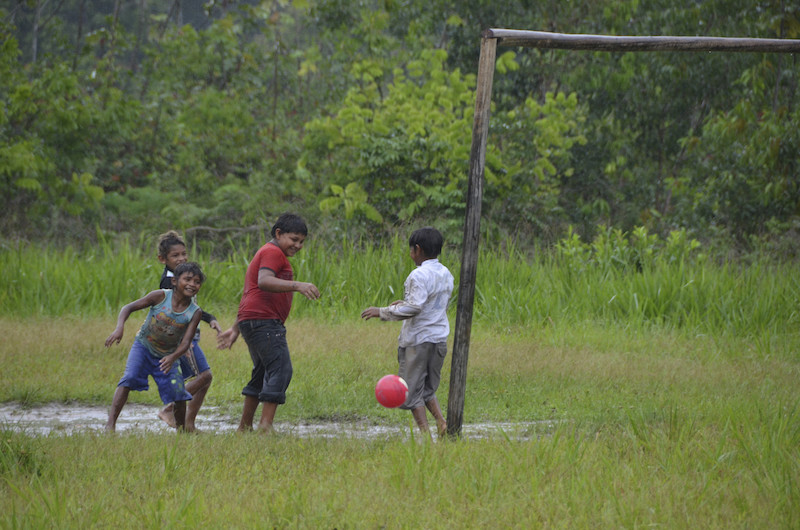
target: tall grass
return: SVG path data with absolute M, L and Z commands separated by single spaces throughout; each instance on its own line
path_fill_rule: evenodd
M 770 336 L 800 326 L 800 281 L 796 263 L 773 263 L 767 258 L 753 264 L 714 264 L 710 260 L 692 259 L 677 242 L 660 249 L 620 246 L 619 240 L 609 237 L 592 245 L 566 242 L 558 252 L 528 257 L 506 242 L 502 251 L 484 246 L 479 257 L 474 319 L 499 326 L 527 327 L 570 326 L 585 321 L 623 323 L 628 327 L 666 326 L 695 334 L 724 333 L 752 337 L 768 345 Z M 113 315 L 126 303 L 157 287 L 162 268 L 153 255 L 141 251 L 142 244 L 104 244 L 86 251 L 25 247 L 0 249 L 0 315 L 9 317 Z M 338 321 L 356 318 L 366 306 L 383 305 L 402 297 L 403 281 L 413 267 L 405 240 L 399 238 L 388 245 L 374 246 L 362 241 L 343 241 L 340 247 L 332 249 L 310 243 L 292 261 L 297 280 L 315 282 L 324 296 L 314 303 L 296 296 L 292 318 L 310 318 Z M 208 278 L 198 298 L 205 309 L 231 320 L 236 313 L 246 267 L 258 245 L 255 241 L 250 248 L 230 248 L 223 259 L 195 253 L 189 257 L 202 265 Z M 440 259 L 451 269 L 458 283 L 461 256 L 447 248 Z

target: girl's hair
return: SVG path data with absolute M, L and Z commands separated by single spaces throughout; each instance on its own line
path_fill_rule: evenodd
M 200 267 L 197 263 L 193 262 L 184 262 L 176 267 L 174 274 L 174 278 L 177 280 L 183 274 L 188 273 L 199 278 L 202 285 L 205 280 L 205 276 Z
M 409 238 L 409 246 L 413 248 L 414 246 L 419 245 L 425 256 L 429 258 L 437 258 L 441 252 L 443 244 L 443 236 L 438 230 L 432 227 L 424 227 L 414 231 Z
M 171 248 L 176 245 L 181 245 L 186 247 L 185 243 L 178 232 L 171 230 L 159 236 L 157 247 L 158 256 L 162 258 L 166 258 Z
M 276 230 L 279 229 L 285 233 L 294 233 L 301 234 L 305 236 L 309 233 L 306 224 L 302 218 L 295 214 L 285 213 L 280 216 L 271 229 L 271 233 L 272 237 L 276 237 Z

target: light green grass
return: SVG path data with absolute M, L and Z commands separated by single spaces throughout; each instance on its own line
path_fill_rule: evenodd
M 155 527 L 444 528 L 633 528 L 655 526 L 670 528 L 794 528 L 800 524 L 800 392 L 798 388 L 797 333 L 776 337 L 768 353 L 751 339 L 694 336 L 657 327 L 646 331 L 588 322 L 580 326 L 536 329 L 477 325 L 472 335 L 464 422 L 559 420 L 533 427 L 527 441 L 515 441 L 498 430 L 490 440 L 465 439 L 430 445 L 398 437 L 381 440 L 300 438 L 286 434 L 266 437 L 225 434 L 192 436 L 119 434 L 30 437 L 8 431 L 0 431 L 0 515 L 1 527 Z M 404 427 L 415 435 L 406 412 L 381 408 L 371 391 L 378 376 L 394 371 L 397 324 L 371 321 L 331 322 L 295 318 L 287 323 L 295 371 L 286 406 L 279 407 L 278 422 L 361 420 Z M 136 325 L 130 322 L 122 345 L 106 350 L 101 343 L 113 325 L 113 318 L 2 320 L 0 332 L 7 339 L 0 348 L 4 369 L 0 374 L 0 401 L 109 403 Z M 234 422 L 241 408 L 240 390 L 248 375 L 249 363 L 243 344 L 219 353 L 206 332 L 203 339 L 216 378 L 206 402 L 229 414 Z M 157 392 L 132 393 L 132 401 L 157 404 Z M 449 383 L 449 357 L 439 398 L 446 406 Z

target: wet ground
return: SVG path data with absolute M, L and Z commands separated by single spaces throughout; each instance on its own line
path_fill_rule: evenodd
M 107 407 L 57 403 L 33 407 L 25 407 L 16 403 L 2 403 L 0 407 L 0 428 L 19 431 L 34 435 L 62 434 L 67 435 L 83 432 L 103 431 L 108 411 Z M 297 422 L 275 422 L 275 430 L 280 433 L 304 437 L 352 437 L 366 439 L 401 437 L 409 436 L 409 425 L 376 425 L 371 422 L 325 422 L 319 423 Z M 462 428 L 462 438 L 485 438 L 495 436 L 508 437 L 512 439 L 530 439 L 548 427 L 549 422 L 522 422 L 518 423 L 494 423 L 464 424 Z M 169 432 L 173 430 L 157 417 L 158 407 L 129 403 L 124 408 L 117 422 L 117 432 Z M 204 407 L 197 420 L 197 428 L 204 433 L 232 433 L 238 425 L 238 419 L 218 413 L 213 407 Z

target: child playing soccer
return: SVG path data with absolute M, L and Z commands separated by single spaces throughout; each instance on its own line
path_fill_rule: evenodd
M 186 383 L 186 390 L 192 395 L 192 399 L 187 405 L 185 421 L 185 430 L 194 432 L 196 418 L 213 379 L 209 364 L 204 353 L 199 344 L 200 334 L 199 328 L 194 337 L 189 352 L 180 358 L 181 373 Z M 176 231 L 169 231 L 159 237 L 158 246 L 158 261 L 164 265 L 160 283 L 160 289 L 171 289 L 175 268 L 189 259 L 185 242 Z M 175 427 L 175 420 L 173 412 L 174 403 L 169 403 L 159 411 L 158 416 L 170 426 Z M 218 333 L 222 330 L 214 315 L 202 310 L 201 320 L 205 322 Z
M 423 433 L 430 436 L 426 412 L 426 406 L 437 422 L 437 430 L 440 437 L 446 433 L 446 423 L 435 394 L 438 388 L 447 347 L 446 342 L 449 335 L 449 323 L 446 312 L 454 284 L 453 274 L 438 260 L 443 244 L 443 236 L 437 229 L 426 227 L 414 231 L 409 238 L 410 256 L 417 266 L 409 275 L 404 284 L 404 299 L 393 303 L 386 307 L 369 307 L 360 314 L 363 319 L 378 318 L 385 321 L 403 320 L 398 347 L 399 374 L 408 384 L 408 396 L 400 408 L 410 410 L 418 426 Z
M 171 290 L 162 289 L 150 292 L 145 296 L 124 306 L 119 314 L 116 328 L 105 341 L 106 348 L 120 342 L 123 336 L 125 323 L 132 312 L 149 307 L 149 312 L 136 337 L 129 353 L 124 374 L 117 386 L 105 429 L 114 432 L 119 414 L 127 401 L 130 390 L 143 391 L 148 389 L 148 376 L 152 376 L 156 383 L 163 403 L 174 403 L 174 414 L 177 430 L 182 431 L 185 425 L 186 402 L 193 398 L 186 390 L 176 361 L 188 351 L 202 313 L 193 299 L 198 292 L 205 278 L 199 266 L 194 263 L 183 263 L 176 268 Z
M 287 258 L 291 257 L 301 250 L 307 235 L 307 226 L 301 217 L 291 214 L 282 214 L 271 229 L 272 240 L 258 250 L 247 268 L 243 291 L 236 321 L 231 328 L 218 335 L 218 345 L 220 349 L 230 348 L 241 333 L 248 347 L 253 364 L 251 379 L 243 389 L 244 401 L 242 417 L 237 431 L 241 432 L 253 430 L 254 416 L 259 403 L 263 403 L 261 418 L 257 428 L 260 433 L 270 433 L 278 405 L 285 403 L 287 390 L 292 377 L 292 367 L 284 324 L 290 312 L 294 290 L 313 300 L 320 298 L 319 289 L 311 283 L 294 281 L 292 268 Z

